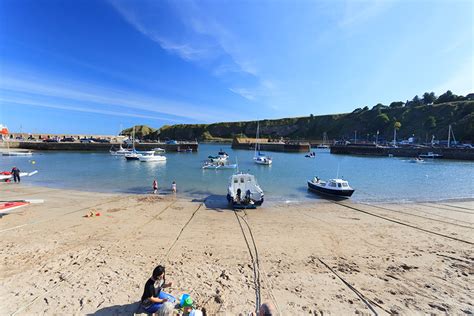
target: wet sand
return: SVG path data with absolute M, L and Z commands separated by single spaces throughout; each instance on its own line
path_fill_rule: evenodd
M 30 205 L 10 212 L 0 218 L 1 258 L 0 314 L 86 314 L 103 315 L 132 314 L 137 311 L 144 284 L 154 267 L 159 263 L 166 264 L 168 281 L 173 281 L 172 294 L 190 293 L 198 306 L 205 307 L 210 315 L 236 315 L 254 310 L 259 289 L 262 302 L 272 302 L 282 315 L 335 314 L 474 314 L 474 253 L 474 201 L 371 205 L 346 201 L 336 203 L 331 201 L 289 205 L 264 206 L 259 209 L 235 213 L 225 208 L 225 198 L 212 197 L 204 201 L 194 201 L 169 195 L 119 195 L 60 190 L 11 184 L 0 184 L 1 200 L 28 199 L 44 199 L 44 203 Z M 91 211 L 102 215 L 89 218 L 83 216 Z

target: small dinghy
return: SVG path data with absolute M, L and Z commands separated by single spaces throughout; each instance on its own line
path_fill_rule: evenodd
M 139 161 L 144 162 L 165 162 L 167 158 L 165 156 L 157 155 L 142 155 L 139 157 Z
M 264 195 L 263 191 L 258 184 L 254 176 L 250 174 L 246 173 L 239 173 L 231 176 L 228 188 L 227 200 L 233 209 L 253 209 L 262 204 L 264 200 Z
M 312 180 L 307 181 L 309 189 L 314 192 L 333 196 L 340 197 L 348 198 L 353 194 L 355 190 L 351 188 L 346 180 L 340 179 L 331 179 L 328 181 L 321 181 L 317 176 Z
M 5 171 L 4 172 L 0 172 L 0 181 L 10 182 L 13 178 L 13 174 L 11 172 Z M 36 170 L 32 172 L 20 172 L 20 178 L 32 176 L 38 173 L 38 171 Z

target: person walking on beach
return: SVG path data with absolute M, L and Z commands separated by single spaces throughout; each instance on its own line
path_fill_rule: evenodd
M 147 313 L 154 313 L 162 307 L 164 303 L 169 302 L 174 304 L 177 298 L 161 290 L 163 289 L 172 286 L 172 282 L 165 283 L 165 267 L 159 264 L 153 271 L 152 276 L 148 280 L 145 285 L 143 294 L 141 300 L 141 305 Z
M 20 171 L 16 166 L 12 168 L 11 174 L 13 175 L 14 180 L 15 184 L 16 182 L 20 183 L 21 179 L 20 178 Z
M 157 194 L 158 188 L 158 183 L 156 179 L 154 179 L 153 184 L 153 194 Z
M 177 188 L 176 182 L 174 180 L 172 183 L 172 191 L 175 195 L 176 194 Z

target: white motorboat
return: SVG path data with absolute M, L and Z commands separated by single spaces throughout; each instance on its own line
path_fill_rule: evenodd
M 212 156 L 208 156 L 210 162 L 213 163 L 226 163 L 228 158 L 226 157 Z
M 263 154 L 260 152 L 259 133 L 259 123 L 257 122 L 256 142 L 255 147 L 255 151 L 253 159 L 255 163 L 262 165 L 271 165 L 272 163 L 272 158 Z
M 127 161 L 138 160 L 140 159 L 138 158 L 142 156 L 142 154 L 135 151 L 131 151 L 133 152 L 124 155 L 124 157 Z
M 156 153 L 166 153 L 166 150 L 162 148 L 159 147 L 151 149 Z
M 4 181 L 7 182 L 14 178 L 11 172 L 5 171 L 7 172 L 0 172 L 0 181 Z M 32 176 L 38 173 L 38 171 L 36 170 L 32 172 L 20 172 L 20 178 L 23 177 Z
M 153 151 L 138 151 L 134 150 L 129 153 L 124 155 L 125 159 L 129 161 L 134 160 L 140 160 L 141 157 L 148 156 L 152 156 L 156 153 Z
M 272 158 L 268 156 L 264 155 L 259 155 L 253 158 L 255 163 L 262 165 L 271 165 L 272 163 Z
M 216 163 L 206 161 L 202 167 L 202 169 L 213 169 L 217 170 L 224 169 L 235 169 L 237 168 L 237 164 Z
M 9 156 L 24 157 L 28 157 L 32 156 L 32 152 L 28 151 L 29 152 L 15 151 L 10 151 L 2 153 L 3 156 Z
M 420 153 L 419 158 L 430 158 L 428 159 L 442 158 L 443 156 L 442 154 L 432 153 L 434 152 L 429 152 L 425 154 L 421 154 Z
M 137 159 L 142 162 L 164 162 L 168 159 L 164 156 L 158 155 L 142 155 Z
M 225 159 L 228 159 L 229 157 L 229 156 L 226 152 L 221 149 L 218 153 L 217 157 Z
M 422 163 L 426 162 L 421 158 L 417 157 L 415 158 L 414 158 L 410 160 L 409 161 L 409 162 L 414 163 Z
M 238 173 L 230 176 L 230 181 L 228 186 L 228 190 L 227 199 L 230 205 L 235 209 L 242 209 L 255 208 L 263 203 L 264 199 L 264 195 L 263 191 L 257 182 L 254 176 L 250 174 L 246 173 Z
M 353 194 L 355 190 L 351 188 L 346 180 L 342 179 L 331 179 L 328 181 L 322 181 L 317 177 L 307 181 L 309 189 L 315 192 L 334 196 L 348 198 Z
M 110 149 L 109 151 L 111 155 L 116 156 L 126 156 L 124 155 L 128 154 L 132 153 L 132 150 L 126 149 L 123 148 L 121 144 L 118 150 L 114 150 Z
M 326 144 L 327 142 L 327 134 L 325 131 L 323 134 L 323 142 L 315 147 L 318 149 L 328 150 L 330 147 Z

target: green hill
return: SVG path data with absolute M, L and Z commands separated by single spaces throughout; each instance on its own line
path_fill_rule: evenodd
M 135 137 L 139 139 L 142 139 L 151 134 L 157 131 L 156 129 L 145 125 L 138 125 L 136 126 L 135 127 Z M 132 136 L 133 132 L 133 127 L 130 127 L 120 132 L 120 135 Z
M 434 101 L 425 95 L 423 99 L 416 97 L 411 101 L 403 102 L 392 102 L 390 106 L 378 104 L 371 109 L 367 107 L 355 109 L 352 113 L 277 119 L 260 121 L 260 132 L 262 137 L 278 139 L 282 137 L 292 139 L 320 140 L 325 131 L 329 140 L 336 139 L 352 139 L 356 130 L 358 140 L 372 140 L 379 130 L 379 140 L 383 139 L 392 140 L 395 122 L 401 125 L 397 133 L 397 139 L 405 139 L 413 135 L 422 141 L 430 141 L 433 134 L 438 139 L 447 139 L 448 127 L 451 124 L 457 140 L 473 142 L 474 138 L 474 102 L 471 94 L 466 97 L 450 95 L 449 91 L 438 98 L 434 97 Z M 141 125 L 142 129 L 150 132 L 142 135 L 147 139 L 210 140 L 217 138 L 230 138 L 240 135 L 255 138 L 257 121 L 248 122 L 228 122 L 209 124 L 181 124 L 169 126 L 166 125 L 157 130 Z M 445 99 L 446 93 L 450 97 Z M 450 101 L 440 103 L 446 99 Z

